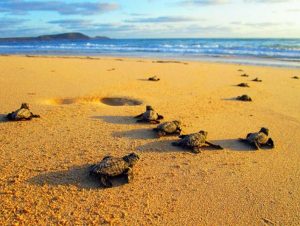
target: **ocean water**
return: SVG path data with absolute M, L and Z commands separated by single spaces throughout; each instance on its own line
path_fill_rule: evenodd
M 224 62 L 248 64 L 295 67 L 300 67 L 300 39 L 113 39 L 109 40 L 96 40 L 74 41 L 65 40 L 53 41 L 8 42 L 0 42 L 0 54 L 20 54 L 43 55 L 72 55 L 95 56 L 104 56 L 102 55 L 113 56 L 142 57 L 173 59 L 180 59 L 206 61 Z

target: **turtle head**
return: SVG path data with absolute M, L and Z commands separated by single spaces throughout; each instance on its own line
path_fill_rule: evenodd
M 25 103 L 22 103 L 21 106 L 21 108 L 25 109 L 29 109 L 29 104 Z
M 269 133 L 269 129 L 264 127 L 262 127 L 259 132 L 266 134 L 268 137 Z
M 153 110 L 153 107 L 149 105 L 147 105 L 146 108 L 147 111 Z
M 130 166 L 134 166 L 139 159 L 139 156 L 135 153 L 130 153 L 130 154 L 123 157 L 124 161 L 126 161 L 129 165 Z
M 202 130 L 198 132 L 201 134 L 206 138 L 208 133 L 205 131 Z

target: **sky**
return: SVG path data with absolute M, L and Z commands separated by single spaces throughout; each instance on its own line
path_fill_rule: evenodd
M 104 0 L 0 0 L 0 37 L 15 37 L 34 36 L 67 32 L 81 32 L 90 36 L 107 36 L 113 38 L 300 38 L 300 0 L 114 0 L 110 1 Z

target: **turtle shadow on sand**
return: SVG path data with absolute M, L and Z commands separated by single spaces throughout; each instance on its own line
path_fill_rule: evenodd
M 149 80 L 147 79 L 138 79 L 136 80 L 143 81 L 149 82 Z
M 243 102 L 250 102 L 248 101 L 243 101 L 239 99 L 236 99 L 239 97 L 237 96 L 238 97 L 227 98 L 223 98 L 220 100 L 226 101 L 230 101 Z
M 251 148 L 251 146 L 244 144 L 237 139 L 224 139 L 222 140 L 210 140 L 210 142 L 218 144 L 224 148 L 225 149 L 231 151 L 255 151 L 255 149 Z
M 229 101 L 240 101 L 236 99 L 238 98 L 234 97 L 232 98 L 223 98 L 220 100 Z
M 145 144 L 138 147 L 137 146 L 137 150 L 147 152 L 158 152 L 162 153 L 169 152 L 188 152 L 192 153 L 191 149 L 174 146 L 172 144 L 173 141 L 179 141 L 176 138 L 172 140 L 159 140 Z M 226 139 L 222 140 L 209 140 L 209 142 L 220 145 L 221 146 L 225 149 L 231 151 L 256 151 L 252 147 L 242 143 L 237 140 L 239 139 Z M 201 151 L 221 151 L 212 147 L 206 146 L 202 147 L 201 146 Z
M 144 140 L 149 139 L 153 139 L 157 138 L 157 136 L 155 132 L 150 128 L 146 129 L 136 129 L 125 131 L 121 131 L 113 132 L 113 137 L 122 137 L 132 139 L 140 139 Z
M 4 123 L 9 122 L 7 118 L 5 117 L 8 115 L 4 114 L 0 114 L 0 123 Z
M 138 152 L 139 151 L 146 152 L 157 152 L 161 153 L 170 152 L 183 152 L 187 151 L 183 149 L 182 148 L 173 146 L 171 143 L 176 140 L 176 138 L 173 140 L 161 140 L 157 139 L 156 141 L 150 142 L 146 144 L 137 147 Z
M 28 183 L 36 185 L 42 186 L 46 184 L 48 185 L 55 186 L 63 185 L 67 186 L 71 185 L 81 189 L 101 189 L 103 188 L 98 178 L 90 175 L 89 171 L 92 164 L 87 164 L 79 166 L 74 166 L 67 170 L 43 173 L 31 178 L 27 180 Z M 122 185 L 126 183 L 125 179 L 121 177 L 117 177 L 112 179 L 113 187 L 117 187 Z
M 133 117 L 129 116 L 93 116 L 90 118 L 94 119 L 98 119 L 108 123 L 115 124 L 135 124 L 136 120 Z
M 141 146 L 137 147 L 137 150 L 144 152 L 157 152 L 161 153 L 170 152 L 182 152 L 191 153 L 193 154 L 191 150 L 187 148 L 184 148 L 172 145 L 172 142 L 178 141 L 178 138 L 177 140 L 175 136 L 174 139 L 170 140 L 159 140 L 151 142 Z M 201 151 L 210 151 L 217 150 L 213 148 L 208 146 L 204 146 L 206 147 L 201 147 Z

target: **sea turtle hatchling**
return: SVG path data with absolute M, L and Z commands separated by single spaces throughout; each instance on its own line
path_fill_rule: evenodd
M 245 73 L 240 76 L 244 77 L 249 77 L 249 75 Z
M 139 156 L 135 153 L 131 153 L 131 154 L 126 155 L 122 158 L 118 157 L 107 156 L 103 158 L 101 162 L 97 164 L 91 166 L 90 173 L 90 175 L 95 176 L 99 178 L 101 183 L 104 187 L 112 187 L 113 185 L 111 181 L 112 178 L 119 176 L 125 176 L 128 184 L 133 178 L 133 167 L 137 162 L 139 160 Z
M 294 76 L 291 78 L 295 79 L 299 79 L 299 77 L 298 76 Z
M 157 132 L 158 137 L 160 137 L 170 135 L 180 135 L 182 129 L 181 128 L 181 122 L 176 120 L 175 121 L 167 122 L 165 122 L 157 126 L 157 128 L 152 129 L 156 132 Z
M 258 82 L 262 82 L 262 80 L 257 77 L 251 81 Z
M 241 83 L 236 86 L 243 87 L 251 87 L 246 83 Z
M 161 81 L 159 80 L 161 79 L 156 76 L 152 76 L 154 77 L 149 77 L 148 80 L 151 81 Z
M 206 146 L 210 146 L 216 149 L 220 149 L 220 150 L 224 149 L 219 145 L 216 145 L 211 143 L 206 140 L 207 138 L 207 132 L 202 130 L 197 133 L 190 134 L 188 135 L 182 135 L 178 137 L 182 139 L 180 140 L 171 144 L 175 146 L 180 146 L 182 147 L 191 149 L 193 153 L 200 153 L 201 149 L 201 147 Z
M 239 96 L 235 99 L 237 100 L 244 101 L 250 101 L 248 102 L 252 101 L 252 98 L 250 96 L 243 94 L 245 95 Z
M 275 148 L 273 147 L 275 146 L 273 141 L 272 138 L 269 137 L 269 129 L 262 127 L 259 132 L 251 133 L 247 134 L 246 139 L 240 138 L 239 140 L 242 142 L 249 144 L 253 146 L 258 150 L 263 146 L 267 146 L 271 148 Z
M 140 119 L 136 121 L 139 122 L 146 122 L 154 124 L 156 124 L 160 123 L 159 119 L 160 120 L 164 118 L 163 116 L 158 114 L 153 108 L 153 107 L 148 105 L 147 107 L 146 105 L 146 111 L 143 113 L 139 115 L 135 116 L 135 118 L 139 118 Z
M 29 107 L 30 106 L 26 103 L 22 103 L 20 108 L 17 110 L 6 115 L 6 118 L 11 121 L 15 121 L 30 120 L 33 118 L 38 118 L 41 116 L 33 114 L 30 110 Z

